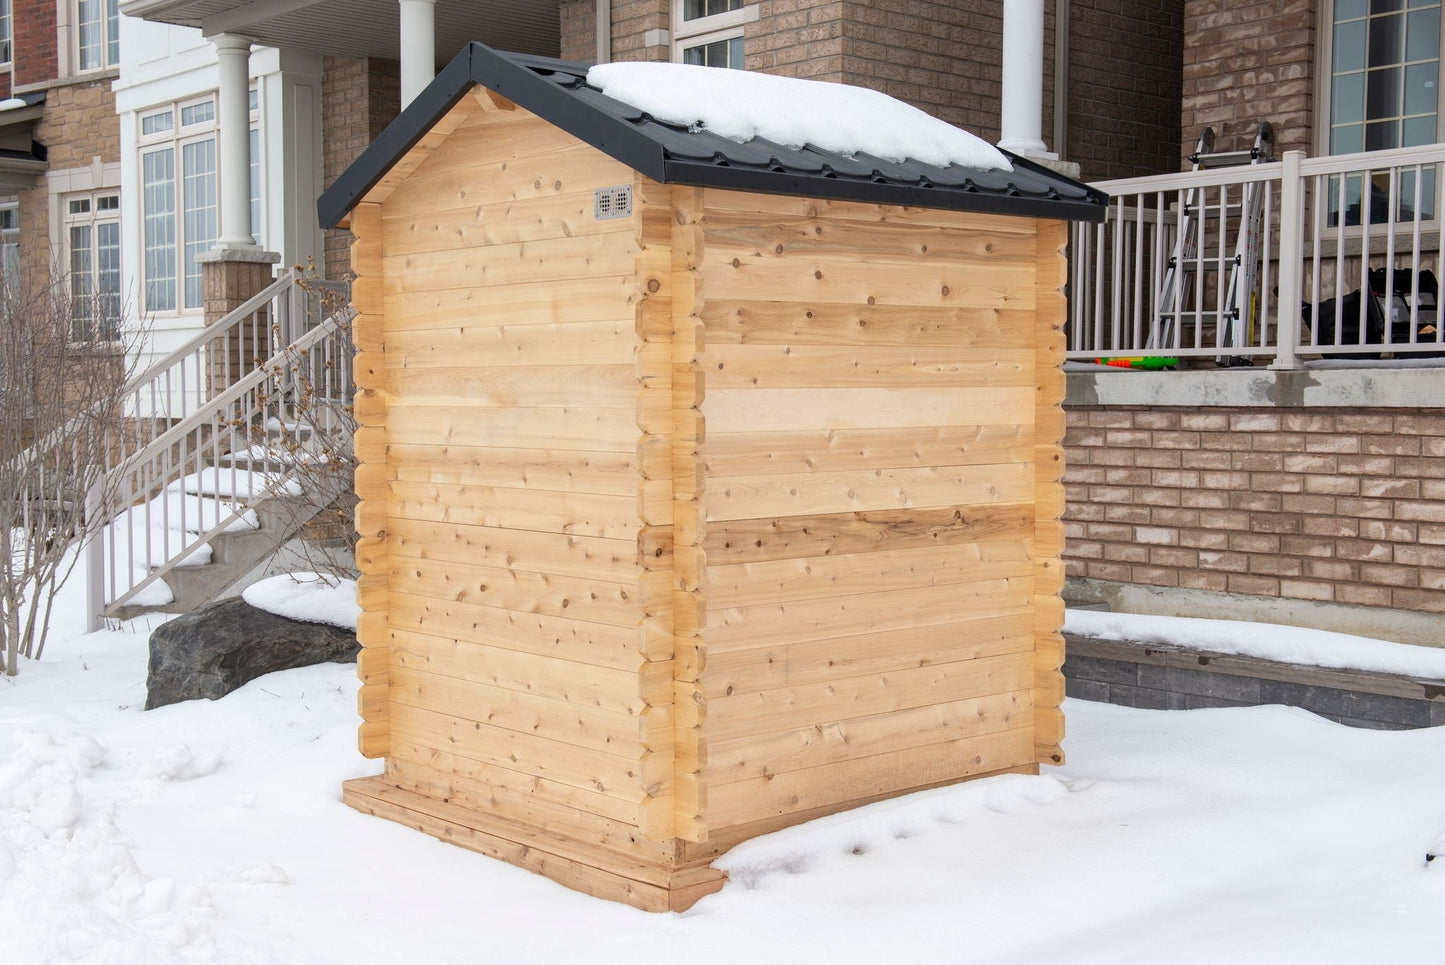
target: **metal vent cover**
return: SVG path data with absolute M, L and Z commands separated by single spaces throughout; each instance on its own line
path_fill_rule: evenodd
M 594 189 L 594 216 L 596 220 L 608 220 L 629 217 L 632 212 L 632 199 L 631 184 Z

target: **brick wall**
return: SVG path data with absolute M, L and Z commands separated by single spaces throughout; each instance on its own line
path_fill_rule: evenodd
M 858 83 L 846 80 L 844 72 L 844 32 L 846 4 L 840 0 L 761 0 L 758 20 L 744 26 L 745 66 L 751 70 L 782 75 L 834 82 Z
M 399 65 L 394 61 L 371 58 L 328 57 L 323 58 L 322 99 L 323 127 L 323 182 L 328 188 L 400 112 Z M 326 277 L 336 279 L 349 275 L 351 232 L 342 230 L 323 231 Z
M 1106 2 L 1102 0 L 1075 0 L 1070 5 L 1068 144 L 1063 156 L 1080 164 L 1085 181 L 1163 173 L 1181 169 L 1181 73 L 1183 60 L 1184 0 Z M 1046 123 L 1046 140 L 1053 142 Z
M 1274 124 L 1277 156 L 1285 150 L 1311 150 L 1314 97 L 1317 0 L 1185 0 L 1181 146 L 1187 157 L 1204 126 L 1214 126 L 1220 150 L 1248 147 L 1261 120 Z
M 1440 613 L 1445 613 L 1445 410 L 1071 407 L 1067 416 L 1067 562 L 1069 575 L 1097 580 Z
M 596 37 L 595 0 L 568 0 L 559 5 L 560 34 L 559 38 L 560 58 L 594 64 L 596 57 Z
M 671 8 L 669 0 L 612 0 L 612 58 L 616 61 L 666 61 L 670 59 L 670 45 L 647 46 L 644 39 L 647 31 L 657 29 L 671 31 Z
M 16 86 L 40 83 L 55 79 L 57 74 L 57 5 L 55 0 L 13 0 L 12 7 L 14 74 L 12 83 Z

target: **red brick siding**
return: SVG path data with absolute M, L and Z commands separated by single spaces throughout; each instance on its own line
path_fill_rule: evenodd
M 1445 613 L 1445 410 L 1386 410 L 1074 407 L 1068 412 L 1066 555 L 1069 575 L 1099 580 Z
M 13 0 L 12 6 L 14 74 L 13 83 L 16 87 L 55 79 L 57 75 L 57 45 L 56 0 Z
M 1286 150 L 1311 150 L 1313 129 L 1317 0 L 1185 0 L 1181 146 L 1183 155 L 1188 155 L 1204 126 L 1214 127 L 1219 149 L 1243 148 L 1251 142 L 1260 121 L 1269 120 L 1274 125 L 1277 155 Z
M 1068 144 L 1063 156 L 1080 164 L 1085 181 L 1163 173 L 1179 170 L 1184 1 L 1154 2 L 1143 0 L 1074 0 L 1070 5 Z M 1047 125 L 1045 139 L 1053 143 Z

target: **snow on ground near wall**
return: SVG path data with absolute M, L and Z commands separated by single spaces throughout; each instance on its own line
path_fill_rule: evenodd
M 1262 623 L 1072 609 L 1066 611 L 1065 632 L 1098 639 L 1173 645 L 1194 650 L 1204 650 L 1273 660 L 1291 664 L 1370 671 L 1436 680 L 1445 679 L 1445 650 L 1391 642 L 1339 633 Z
M 328 624 L 347 629 L 356 629 L 360 608 L 357 602 L 357 585 L 354 580 L 323 576 L 308 571 L 274 576 L 257 582 L 243 591 L 243 599 L 252 606 L 289 619 Z
M 910 795 L 745 843 L 721 860 L 733 876 L 726 888 L 683 915 L 652 915 L 573 893 L 550 881 L 341 805 L 339 782 L 380 769 L 355 752 L 354 667 L 326 665 L 266 676 L 217 702 L 195 701 L 143 713 L 147 626 L 81 636 L 76 607 L 69 607 L 44 660 L 0 681 L 0 925 L 6 965 L 72 962 L 297 964 L 362 962 L 495 963 L 780 962 L 876 965 L 880 962 L 1109 963 L 1395 962 L 1439 960 L 1445 870 L 1422 860 L 1445 829 L 1445 729 L 1397 732 L 1353 730 L 1280 706 L 1160 713 L 1068 700 L 1067 766 Z
M 741 143 L 759 137 L 796 149 L 806 145 L 849 156 L 862 153 L 897 162 L 908 158 L 940 166 L 954 165 L 981 170 L 1012 170 L 1012 165 L 998 149 L 979 138 L 880 92 L 852 86 L 727 69 L 678 64 L 635 63 L 607 63 L 589 68 L 586 82 L 614 99 L 630 105 L 668 124 L 701 128 Z
M 260 495 L 299 496 L 303 492 L 300 483 L 281 474 L 250 470 L 237 467 L 209 467 L 188 475 L 168 487 L 168 491 L 247 499 Z

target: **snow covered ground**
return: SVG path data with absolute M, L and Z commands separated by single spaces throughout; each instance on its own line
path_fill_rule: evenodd
M 349 809 L 338 801 L 341 780 L 379 770 L 354 751 L 354 668 L 332 664 L 267 676 L 218 702 L 197 701 L 143 713 L 147 627 L 141 622 L 89 636 L 62 625 L 41 660 L 0 683 L 0 963 L 225 963 L 628 963 L 644 961 L 829 963 L 1350 962 L 1440 961 L 1445 861 L 1423 862 L 1445 831 L 1445 729 L 1407 732 L 1357 731 L 1282 707 L 1161 713 L 1068 701 L 1068 764 L 1038 777 L 1007 777 L 913 795 L 749 842 L 723 859 L 732 881 L 684 915 L 651 915 L 576 894 L 544 879 Z

